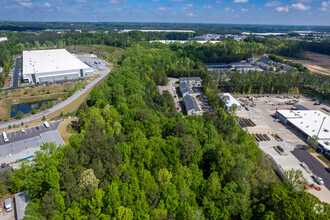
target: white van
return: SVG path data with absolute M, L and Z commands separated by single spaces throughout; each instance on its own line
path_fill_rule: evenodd
M 44 125 L 47 129 L 48 128 L 50 127 L 49 123 L 46 121 L 45 120 Z
M 5 200 L 5 208 L 7 212 L 10 212 L 12 209 L 12 205 L 11 198 L 9 198 Z
M 4 141 L 5 142 L 9 142 L 9 140 L 6 133 L 4 132 L 2 133 Z

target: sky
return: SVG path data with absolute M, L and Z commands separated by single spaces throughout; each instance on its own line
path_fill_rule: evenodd
M 222 0 L 0 0 L 0 19 L 4 21 L 41 21 L 45 22 L 50 21 L 85 22 L 158 22 L 181 23 L 221 23 L 244 24 L 273 24 L 296 25 L 330 25 L 330 0 Z

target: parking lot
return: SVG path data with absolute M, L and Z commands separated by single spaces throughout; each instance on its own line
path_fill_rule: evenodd
M 0 158 L 1 164 L 4 163 L 8 164 L 16 161 L 30 156 L 34 154 L 34 152 L 40 150 L 40 146 L 48 142 L 54 142 L 58 145 L 65 144 L 62 138 L 58 132 L 57 128 L 62 121 L 58 121 L 56 122 L 50 123 L 50 127 L 46 129 L 43 125 L 31 128 L 27 128 L 23 134 L 21 131 L 12 132 L 8 134 L 10 141 L 0 145 Z M 0 168 L 0 172 L 4 172 L 4 171 L 8 170 L 8 167 Z M 3 138 L 0 139 L 3 141 Z
M 239 117 L 251 120 L 256 126 L 248 126 L 244 128 L 251 134 L 267 135 L 268 139 L 266 140 L 259 140 L 258 143 L 260 149 L 270 156 L 286 171 L 293 169 L 297 170 L 301 170 L 304 176 L 307 180 L 309 184 L 314 184 L 321 187 L 321 192 L 309 187 L 308 191 L 323 201 L 330 203 L 330 174 L 325 170 L 325 166 L 319 159 L 302 148 L 303 145 L 307 145 L 305 141 L 306 138 L 298 131 L 291 126 L 285 125 L 278 121 L 274 115 L 277 109 L 290 109 L 295 106 L 283 104 L 292 100 L 292 97 L 288 98 L 278 97 L 280 96 L 269 97 L 265 96 L 248 100 L 246 97 L 236 97 L 236 101 L 247 103 L 247 108 L 242 107 L 241 110 L 236 113 Z M 322 109 L 326 105 L 314 105 L 314 102 L 310 98 L 300 97 L 298 104 L 310 110 L 319 110 L 328 115 L 330 114 Z M 312 178 L 311 174 L 306 171 L 301 165 L 302 161 L 311 169 L 314 174 L 323 178 L 325 183 L 323 186 L 318 185 Z
M 203 87 L 199 86 L 200 87 L 192 87 L 192 89 L 194 93 L 198 104 L 202 111 L 202 113 L 205 112 L 213 112 L 213 110 L 208 100 L 203 91 Z
M 4 142 L 4 140 L 2 136 L 0 139 L 0 147 L 3 145 L 5 145 L 19 141 L 31 138 L 37 136 L 38 136 L 42 133 L 46 132 L 50 130 L 56 130 L 59 125 L 62 121 L 57 121 L 55 122 L 49 123 L 50 128 L 47 128 L 43 125 L 38 126 L 29 128 L 25 128 L 20 130 L 8 133 L 7 132 L 7 136 L 9 140 L 8 142 Z M 22 131 L 23 129 L 24 131 L 24 132 Z
M 97 56 L 90 54 L 86 55 L 76 55 L 78 59 L 79 59 L 86 64 L 96 70 L 101 71 L 107 68 L 107 66 L 109 66 L 111 65 L 107 62 L 98 58 Z

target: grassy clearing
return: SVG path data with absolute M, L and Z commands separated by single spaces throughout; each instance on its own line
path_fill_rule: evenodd
M 67 118 L 60 124 L 57 130 L 58 130 L 66 145 L 67 144 L 69 143 L 69 139 L 73 134 L 78 133 L 73 129 L 72 128 L 71 123 L 76 120 L 73 118 Z
M 330 162 L 326 157 L 322 155 L 318 155 L 317 157 L 329 167 L 330 167 Z
M 121 58 L 124 50 L 120 48 L 104 45 L 93 45 L 91 46 L 102 50 L 106 52 L 107 52 L 107 61 L 111 62 L 112 63 L 117 63 Z

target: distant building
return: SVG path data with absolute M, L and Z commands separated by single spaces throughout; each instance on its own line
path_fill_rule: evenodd
M 202 80 L 201 79 L 200 77 L 183 77 L 179 78 L 180 85 L 182 83 L 186 83 L 196 85 L 200 85 Z
M 330 117 L 324 113 L 318 110 L 277 110 L 276 115 L 284 124 L 288 124 L 292 126 L 302 133 L 307 139 L 307 140 L 313 137 L 313 136 L 317 136 L 318 140 L 318 146 L 326 153 L 330 155 Z
M 219 97 L 224 98 L 224 100 L 226 103 L 225 111 L 227 111 L 228 112 L 230 108 L 234 107 L 235 104 L 236 106 L 236 111 L 241 111 L 241 106 L 239 102 L 229 93 L 222 93 L 217 95 L 219 95 Z
M 74 79 L 81 78 L 93 75 L 93 69 L 84 63 L 64 49 L 56 49 L 54 50 L 43 50 L 27 51 L 23 51 L 23 82 L 30 83 L 51 82 L 56 81 L 69 80 Z
M 6 37 L 0 37 L 0 42 L 8 41 L 8 38 Z
M 195 33 L 195 31 L 191 30 L 150 30 L 134 29 L 125 29 L 121 31 L 120 32 L 120 33 L 133 32 L 133 31 L 148 32 L 160 32 L 175 33 Z
M 183 97 L 183 102 L 185 106 L 187 116 L 188 115 L 201 115 L 201 109 L 200 109 L 194 96 L 189 94 Z

